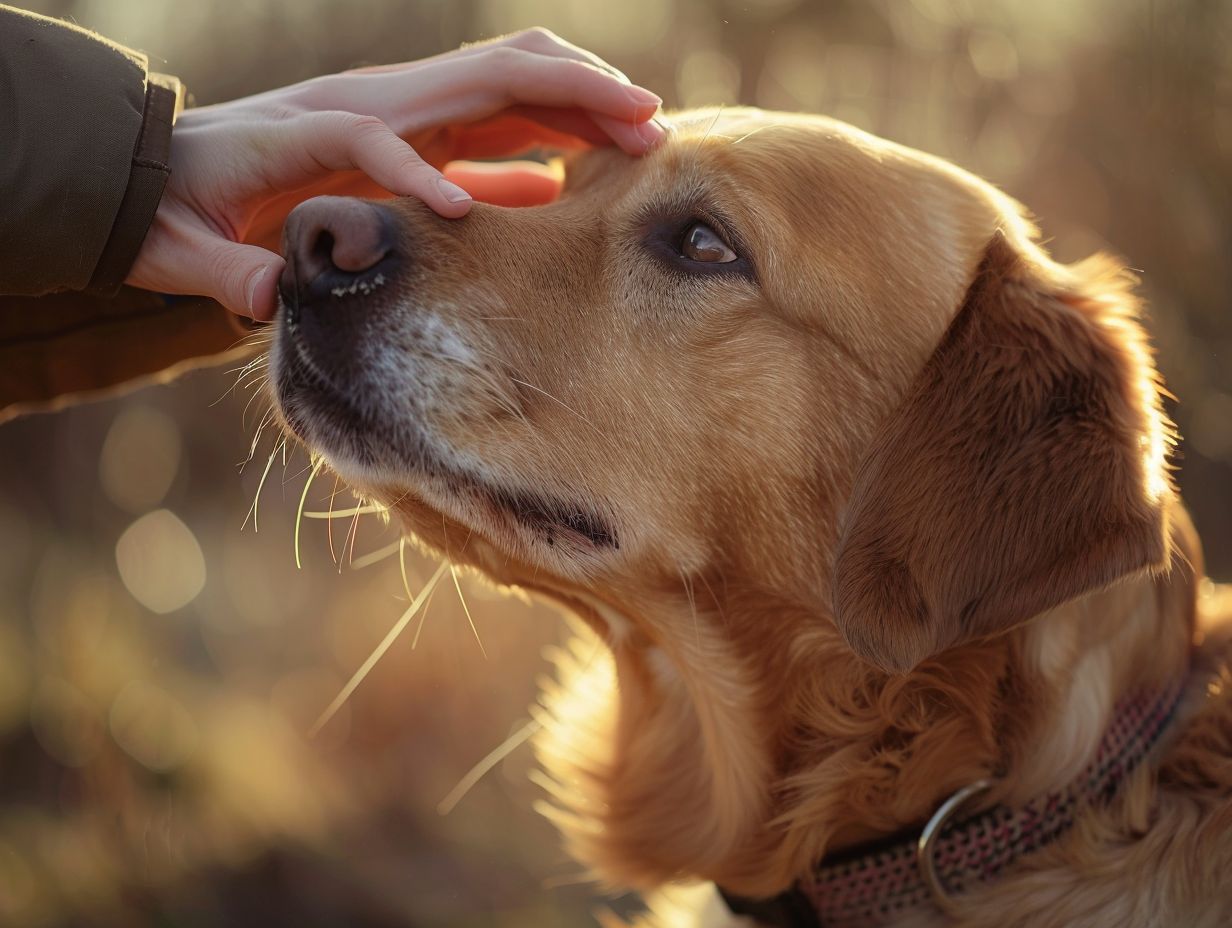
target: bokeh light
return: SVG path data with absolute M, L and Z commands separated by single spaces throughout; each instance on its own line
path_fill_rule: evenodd
M 133 405 L 123 408 L 107 432 L 99 458 L 99 477 L 104 492 L 115 505 L 132 513 L 147 512 L 163 500 L 178 472 L 181 452 L 181 443 L 178 427 L 166 413 L 141 405 Z
M 120 576 L 128 592 L 145 607 L 156 613 L 169 613 L 181 608 L 193 600 L 205 585 L 206 575 L 204 557 L 195 536 L 185 523 L 169 510 L 161 509 L 142 516 L 127 528 L 116 543 L 115 556 Z

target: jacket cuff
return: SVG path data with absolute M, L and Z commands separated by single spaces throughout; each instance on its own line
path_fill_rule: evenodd
M 183 104 L 183 87 L 176 78 L 150 73 L 147 79 L 143 121 L 134 150 L 128 183 L 110 233 L 88 285 L 88 291 L 106 296 L 113 296 L 118 292 L 136 257 L 151 225 L 170 173 L 170 146 L 172 126 Z

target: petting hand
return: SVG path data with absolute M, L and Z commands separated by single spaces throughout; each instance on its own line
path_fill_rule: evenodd
M 471 208 L 471 196 L 439 173 L 445 164 L 456 159 L 512 155 L 538 145 L 573 148 L 614 143 L 630 154 L 643 154 L 663 137 L 665 131 L 653 118 L 661 100 L 592 55 L 543 30 L 536 29 L 416 62 L 355 70 L 184 113 L 172 133 L 171 174 L 153 222 L 126 283 L 159 292 L 206 294 L 235 312 L 261 320 L 272 319 L 283 258 L 253 242 L 275 247 L 283 218 L 296 203 L 320 193 L 415 196 L 447 219 L 462 216 Z

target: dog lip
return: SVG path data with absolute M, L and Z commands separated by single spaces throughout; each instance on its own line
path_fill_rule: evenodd
M 331 399 L 342 400 L 341 396 L 333 396 L 337 391 L 332 381 L 322 369 L 316 364 L 311 356 L 311 352 L 294 320 L 287 316 L 285 338 L 287 349 L 284 353 L 284 366 L 286 373 L 292 375 L 299 374 L 299 380 L 309 380 L 308 386 L 315 386 L 331 394 Z
M 322 415 L 331 417 L 340 412 L 347 417 L 362 421 L 362 417 L 321 372 L 296 342 L 291 332 L 284 337 L 288 344 L 281 355 L 275 380 L 275 390 L 278 404 L 286 424 L 295 435 L 307 443 L 311 443 L 313 412 L 319 419 Z
M 494 494 L 490 489 L 488 494 L 494 503 L 513 515 L 519 522 L 535 529 L 542 534 L 546 544 L 553 547 L 562 530 L 584 540 L 597 548 L 620 549 L 619 540 L 609 524 L 597 514 L 579 505 L 572 505 L 553 499 L 518 492 L 497 490 Z
M 421 442 L 414 452 L 414 470 L 429 478 L 442 481 L 451 495 L 465 498 L 492 512 L 494 518 L 507 517 L 551 547 L 561 540 L 587 544 L 597 549 L 619 549 L 619 538 L 609 522 L 586 505 L 536 493 L 496 485 L 470 471 L 449 465 Z M 359 458 L 368 466 L 377 464 L 364 436 L 378 429 L 313 364 L 291 331 L 287 333 L 288 349 L 283 354 L 276 388 L 279 405 L 289 429 L 302 439 L 315 444 L 335 445 L 345 441 L 346 452 Z M 324 417 L 335 441 L 310 437 L 314 420 Z M 340 417 L 347 420 L 345 425 L 336 421 Z M 389 446 L 388 435 L 380 440 Z
M 585 505 L 538 493 L 496 485 L 473 472 L 448 465 L 428 449 L 422 449 L 419 470 L 426 476 L 441 481 L 450 495 L 468 500 L 491 513 L 493 518 L 509 520 L 535 536 L 548 547 L 556 547 L 558 541 L 571 542 L 576 545 L 588 545 L 596 549 L 619 549 L 620 545 L 617 534 L 608 521 Z

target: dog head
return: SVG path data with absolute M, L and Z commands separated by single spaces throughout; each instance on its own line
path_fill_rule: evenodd
M 640 580 L 650 588 L 722 566 L 807 598 L 831 616 L 860 655 L 900 671 L 966 638 L 996 631 L 1129 572 L 1163 562 L 1164 426 L 1127 290 L 1105 264 L 1060 269 L 1038 251 L 1015 203 L 948 165 L 826 119 L 730 111 L 682 118 L 672 141 L 646 160 L 600 151 L 575 160 L 559 202 L 522 211 L 479 206 L 464 221 L 441 221 L 416 204 L 315 200 L 287 224 L 291 267 L 275 352 L 276 393 L 289 425 L 346 478 L 399 508 L 419 536 L 507 581 L 611 595 Z
M 463 220 L 442 220 L 415 202 L 310 201 L 293 214 L 285 232 L 289 264 L 272 365 L 278 402 L 288 425 L 348 481 L 391 506 L 423 541 L 501 581 L 551 594 L 593 621 L 614 646 L 653 645 L 684 675 L 692 702 L 723 666 L 730 688 L 749 691 L 749 717 L 765 718 L 792 657 L 834 638 L 883 671 L 901 672 L 965 643 L 1000 633 L 1065 600 L 1167 561 L 1167 429 L 1127 283 L 1103 260 L 1065 268 L 1045 257 L 1015 202 L 949 164 L 824 118 L 729 110 L 684 114 L 668 142 L 642 160 L 598 150 L 571 161 L 563 196 L 549 205 L 515 210 L 479 205 Z M 768 773 L 784 749 L 771 725 L 736 766 Z M 645 692 L 668 685 L 644 663 Z M 698 738 L 716 737 L 703 720 Z

